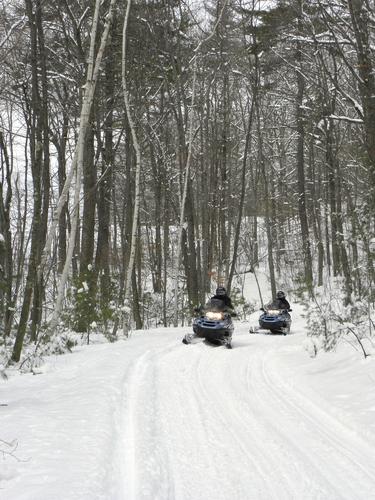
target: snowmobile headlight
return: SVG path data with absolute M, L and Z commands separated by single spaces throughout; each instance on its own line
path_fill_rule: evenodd
M 281 311 L 276 309 L 271 309 L 267 311 L 267 314 L 272 316 L 276 316 L 280 314 Z
M 221 312 L 217 312 L 209 311 L 206 313 L 206 317 L 209 319 L 214 320 L 222 320 L 223 318 L 223 313 Z

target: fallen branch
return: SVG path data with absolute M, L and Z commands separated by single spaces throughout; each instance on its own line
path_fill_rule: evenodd
M 361 341 L 360 337 L 357 334 L 352 328 L 348 327 L 347 326 L 348 331 L 352 332 L 354 336 L 355 336 L 361 348 L 365 359 L 369 356 L 370 356 L 370 354 L 366 352 L 362 342 Z
M 0 440 L 0 453 L 3 457 L 3 460 L 6 456 L 10 456 L 13 458 L 18 462 L 26 462 L 29 460 L 23 460 L 16 456 L 15 453 L 18 447 L 18 440 L 16 439 L 10 442 L 5 441 L 1 439 Z

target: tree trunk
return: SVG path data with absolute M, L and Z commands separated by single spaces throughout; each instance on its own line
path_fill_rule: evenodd
M 10 225 L 10 212 L 12 196 L 12 187 L 11 180 L 12 170 L 7 148 L 4 139 L 3 133 L 0 129 L 0 158 L 2 171 L 5 172 L 6 188 L 6 195 L 4 200 L 3 182 L 0 179 L 0 319 L 0 326 L 2 318 L 4 331 L 4 336 L 8 336 L 10 332 L 10 323 L 13 316 L 12 312 L 13 308 L 12 297 L 13 273 L 12 235 Z
M 309 231 L 306 204 L 306 187 L 304 161 L 304 121 L 303 102 L 305 87 L 303 72 L 301 45 L 298 42 L 296 58 L 298 64 L 297 77 L 296 115 L 297 129 L 297 154 L 296 158 L 297 166 L 298 188 L 298 209 L 301 228 L 302 242 L 305 270 L 305 283 L 307 288 L 311 293 L 313 285 L 312 262 L 309 235 Z M 298 28 L 302 34 L 301 26 L 302 24 L 300 12 L 298 19 Z M 299 6 L 301 10 L 300 2 Z
M 113 143 L 113 116 L 114 94 L 114 74 L 112 61 L 108 59 L 105 69 L 105 81 L 104 88 L 105 98 L 104 141 L 104 145 L 102 153 L 102 167 L 101 176 L 98 188 L 97 213 L 98 219 L 98 229 L 95 262 L 96 275 L 99 280 L 100 311 L 106 326 L 109 314 L 108 306 L 111 299 L 110 274 L 110 208 L 113 179 L 114 152 Z M 111 43 L 109 50 L 114 50 L 113 38 L 111 38 Z
M 233 247 L 233 256 L 231 260 L 231 265 L 227 285 L 228 293 L 230 293 L 235 268 L 237 259 L 241 227 L 246 190 L 246 176 L 248 152 L 251 148 L 251 133 L 253 120 L 254 104 L 255 95 L 253 95 L 248 121 L 246 133 L 245 146 L 243 154 L 241 177 L 241 189 L 237 222 L 234 236 Z
M 271 289 L 272 296 L 276 296 L 276 283 L 273 252 L 273 239 L 271 227 L 269 186 L 268 183 L 269 181 L 267 177 L 263 147 L 263 142 L 261 126 L 259 104 L 258 100 L 255 104 L 256 108 L 258 141 L 258 160 L 259 162 L 264 184 L 265 210 L 265 219 L 267 239 L 267 253 L 269 269 Z
M 49 145 L 50 141 L 49 134 L 48 103 L 49 98 L 48 91 L 45 42 L 42 20 L 41 1 L 37 0 L 36 3 L 35 20 L 36 24 L 38 41 L 40 74 L 39 78 L 40 80 L 41 93 L 39 105 L 40 136 L 37 140 L 41 142 L 42 154 L 42 190 L 42 200 L 37 261 L 38 267 L 40 262 L 42 250 L 44 246 L 48 223 L 49 206 L 50 198 L 50 158 Z M 42 308 L 44 297 L 44 280 L 37 274 L 33 298 L 34 298 L 33 307 L 31 315 L 31 340 L 36 342 L 42 318 Z
M 38 34 L 36 18 L 31 0 L 25 0 L 26 4 L 26 9 L 30 31 L 31 47 L 31 56 L 30 61 L 32 74 L 31 85 L 31 92 L 30 115 L 26 117 L 29 124 L 30 140 L 30 148 L 31 166 L 33 182 L 33 213 L 31 227 L 31 245 L 27 277 L 20 318 L 12 353 L 11 361 L 18 362 L 20 358 L 28 323 L 30 308 L 32 299 L 34 292 L 36 301 L 34 305 L 34 311 L 36 312 L 41 292 L 37 284 L 42 282 L 38 277 L 36 272 L 38 267 L 42 245 L 41 237 L 43 198 L 43 121 L 41 116 L 42 106 L 39 87 L 38 42 Z M 36 7 L 36 11 L 40 11 L 39 1 Z M 34 327 L 37 320 L 34 315 Z
M 356 48 L 358 64 L 358 72 L 360 77 L 359 86 L 363 106 L 365 133 L 365 142 L 368 156 L 369 166 L 369 207 L 371 216 L 374 217 L 375 211 L 375 101 L 374 97 L 375 93 L 375 70 L 373 58 L 373 49 L 369 28 L 372 24 L 373 19 L 370 17 L 373 13 L 367 2 L 363 0 L 348 0 L 348 4 L 349 8 L 354 32 L 356 40 Z
M 126 60 L 127 56 L 126 47 L 127 32 L 128 22 L 131 4 L 131 0 L 128 0 L 124 20 L 122 38 L 122 85 L 125 108 L 132 139 L 132 143 L 135 153 L 136 162 L 135 169 L 135 186 L 133 216 L 129 261 L 126 273 L 125 286 L 125 290 L 124 294 L 126 303 L 130 301 L 131 289 L 131 280 L 133 272 L 135 256 L 137 245 L 137 238 L 139 218 L 140 198 L 140 185 L 141 163 L 141 152 L 136 133 L 135 126 L 131 113 L 128 95 L 126 75 Z M 124 323 L 124 327 L 128 330 L 123 332 L 127 335 L 129 326 Z

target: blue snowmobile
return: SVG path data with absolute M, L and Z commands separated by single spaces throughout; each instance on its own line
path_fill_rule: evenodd
M 255 333 L 259 331 L 259 329 L 264 330 L 269 330 L 271 334 L 281 334 L 286 335 L 290 333 L 291 321 L 291 317 L 289 313 L 293 310 L 289 309 L 280 309 L 277 303 L 270 303 L 264 308 L 260 308 L 263 312 L 259 318 L 259 328 L 250 327 L 250 333 Z
M 193 321 L 193 334 L 186 334 L 182 341 L 183 343 L 188 344 L 193 343 L 197 339 L 202 339 L 212 344 L 219 345 L 223 345 L 230 349 L 232 348 L 231 343 L 234 327 L 232 319 L 235 315 L 234 311 L 226 306 L 223 300 L 213 298 L 208 301 L 204 307 L 196 308 L 195 311 L 198 315 Z

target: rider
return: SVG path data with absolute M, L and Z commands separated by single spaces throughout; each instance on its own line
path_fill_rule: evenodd
M 282 309 L 288 311 L 289 311 L 290 307 L 290 305 L 288 301 L 286 300 L 286 296 L 284 292 L 282 291 L 278 291 L 276 294 L 276 298 L 272 303 L 274 308 Z
M 232 303 L 231 299 L 227 294 L 226 289 L 222 286 L 218 286 L 215 294 L 211 299 L 218 299 L 223 301 L 226 307 L 227 308 L 232 310 L 234 309 Z

